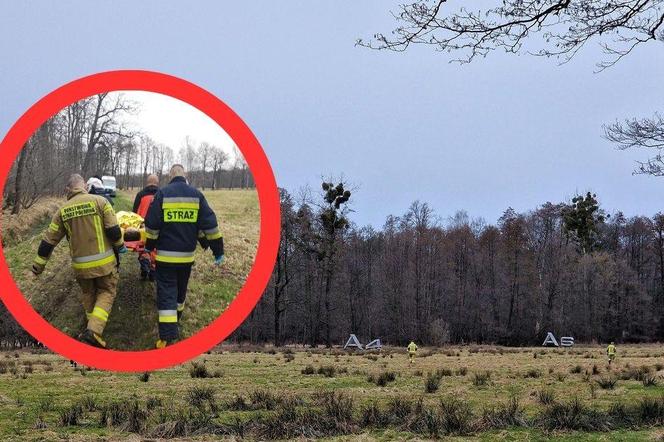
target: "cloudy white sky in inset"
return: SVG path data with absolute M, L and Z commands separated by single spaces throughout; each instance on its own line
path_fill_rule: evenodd
M 179 151 L 185 146 L 185 142 L 188 136 L 190 145 L 196 147 L 203 142 L 220 147 L 229 155 L 229 159 L 225 167 L 233 165 L 234 159 L 235 143 L 222 127 L 204 113 L 187 103 L 175 98 L 157 93 L 142 91 L 117 91 L 108 95 L 122 94 L 125 99 L 132 102 L 136 105 L 137 111 L 134 115 L 126 114 L 123 118 L 130 127 L 148 136 L 158 144 L 163 144 L 172 148 L 177 160 Z

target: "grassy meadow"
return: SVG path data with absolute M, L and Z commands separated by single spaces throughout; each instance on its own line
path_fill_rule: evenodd
M 409 365 L 404 349 L 387 348 L 380 352 L 347 352 L 340 349 L 281 349 L 224 345 L 188 364 L 151 373 L 121 374 L 70 367 L 69 362 L 56 355 L 25 351 L 0 353 L 0 439 L 57 440 L 115 440 L 126 437 L 135 440 L 210 440 L 320 438 L 327 440 L 500 440 L 511 441 L 564 440 L 613 441 L 661 440 L 664 435 L 664 348 L 655 345 L 619 346 L 619 357 L 610 368 L 600 347 L 575 347 L 571 349 L 513 348 L 474 346 L 421 349 L 414 363 Z
M 259 211 L 257 193 L 253 190 L 217 190 L 205 192 L 206 197 L 217 214 L 225 243 L 225 262 L 220 268 L 214 267 L 212 253 L 198 247 L 182 325 L 182 336 L 190 336 L 219 316 L 241 288 L 254 262 L 259 234 Z M 43 231 L 47 226 L 51 215 L 64 200 L 48 198 L 21 214 L 15 219 L 4 213 L 2 224 L 4 253 L 12 274 L 22 292 L 40 314 L 66 333 L 75 336 L 85 328 L 84 312 L 78 300 L 80 291 L 71 269 L 67 240 L 63 240 L 55 250 L 43 274 L 36 279 L 29 270 L 37 250 Z M 118 294 L 104 335 L 110 347 L 118 349 L 144 349 L 153 347 L 157 334 L 157 319 L 154 283 L 140 281 L 137 255 L 131 252 L 122 257 Z M 135 193 L 119 192 L 115 202 L 115 211 L 131 210 Z

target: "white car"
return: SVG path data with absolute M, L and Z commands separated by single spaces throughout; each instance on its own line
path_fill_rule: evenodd
M 117 187 L 116 178 L 113 176 L 103 176 L 102 178 L 102 182 L 104 186 L 104 189 L 113 197 L 117 196 L 116 195 L 116 191 Z

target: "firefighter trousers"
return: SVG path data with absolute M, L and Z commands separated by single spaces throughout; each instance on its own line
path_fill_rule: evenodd
M 77 278 L 77 281 L 81 288 L 81 300 L 88 319 L 87 328 L 93 332 L 101 336 L 104 330 L 116 296 L 119 277 L 118 271 L 114 270 L 111 274 L 100 277 L 87 279 Z
M 158 309 L 159 323 L 159 339 L 166 341 L 173 341 L 179 338 L 178 318 L 182 311 L 183 311 L 189 279 L 191 274 L 191 265 L 177 266 L 167 265 L 163 265 L 157 262 L 156 269 L 157 305 Z

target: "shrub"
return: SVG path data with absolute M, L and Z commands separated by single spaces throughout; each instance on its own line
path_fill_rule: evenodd
M 388 372 L 383 372 L 377 376 L 373 375 L 369 375 L 368 380 L 369 382 L 374 383 L 378 386 L 384 387 L 390 382 L 395 381 L 396 377 L 396 372 L 386 371 Z
M 250 409 L 250 405 L 247 402 L 244 396 L 240 395 L 236 395 L 228 404 L 228 408 L 231 410 L 238 411 L 245 411 Z
M 146 399 L 146 406 L 147 410 L 153 410 L 157 408 L 162 407 L 163 403 L 162 399 L 158 397 L 151 396 Z
M 46 429 L 48 426 L 46 422 L 44 421 L 43 416 L 39 415 L 38 415 L 33 425 L 33 429 L 37 430 Z
M 553 390 L 549 389 L 542 389 L 538 391 L 537 392 L 537 398 L 540 403 L 544 405 L 549 405 L 553 403 L 555 399 L 555 395 Z
M 428 393 L 435 393 L 438 389 L 440 385 L 441 378 L 437 376 L 434 374 L 429 373 L 426 380 L 425 387 L 425 392 Z
M 335 376 L 337 371 L 335 366 L 329 365 L 325 366 L 322 366 L 318 369 L 317 373 L 325 376 L 330 378 Z
M 594 375 L 598 375 L 600 372 L 600 370 L 596 364 L 593 364 L 592 370 L 592 374 Z
M 145 430 L 146 426 L 146 422 L 148 417 L 148 412 L 141 407 L 138 401 L 134 400 L 127 405 L 126 419 L 121 428 L 124 431 L 135 433 L 141 433 Z
M 602 377 L 596 381 L 600 388 L 605 389 L 614 389 L 616 384 L 617 379 L 610 377 Z
M 489 382 L 491 373 L 488 371 L 484 371 L 486 372 L 477 372 L 473 374 L 473 377 L 472 382 L 474 386 L 484 386 Z
M 347 423 L 352 420 L 353 406 L 353 402 L 352 398 L 342 393 L 329 392 L 322 395 L 322 402 L 324 415 L 336 423 Z
M 562 373 L 558 373 L 556 377 L 556 379 L 560 382 L 564 382 L 566 380 L 567 376 L 566 374 Z
M 396 423 L 400 423 L 404 422 L 411 413 L 413 407 L 411 401 L 405 400 L 401 398 L 397 397 L 392 399 L 388 403 L 388 407 L 387 409 L 389 414 L 392 418 L 392 421 Z
M 211 411 L 215 412 L 217 409 L 215 393 L 214 389 L 210 387 L 193 387 L 187 391 L 186 397 L 189 403 L 193 406 L 200 410 L 204 410 L 206 405 L 208 405 Z
M 577 374 L 581 373 L 583 369 L 581 365 L 577 365 L 570 368 L 570 373 L 573 374 Z
M 301 370 L 301 373 L 304 375 L 312 375 L 316 373 L 315 368 L 311 365 L 309 364 Z
M 40 398 L 38 407 L 39 411 L 44 412 L 49 412 L 53 410 L 54 408 L 54 401 L 52 396 L 48 395 Z
M 452 370 L 446 368 L 436 369 L 436 376 L 440 377 L 440 378 L 448 376 L 452 376 Z
M 649 387 L 656 386 L 657 384 L 657 379 L 655 375 L 648 374 L 644 374 L 642 378 L 642 383 L 644 387 Z
M 192 362 L 192 363 L 189 369 L 189 373 L 192 378 L 207 378 L 211 377 L 209 371 L 204 363 Z
M 150 378 L 151 374 L 150 372 L 142 372 L 138 377 L 138 379 L 142 382 L 148 382 Z
M 259 409 L 273 410 L 276 406 L 278 401 L 274 394 L 267 390 L 254 390 L 250 395 L 250 401 L 254 408 Z
M 531 368 L 525 373 L 523 377 L 526 378 L 537 378 L 541 377 L 542 373 L 540 370 L 533 368 Z
M 545 409 L 545 410 L 537 419 L 538 425 L 547 430 L 566 430 L 589 431 L 605 431 L 610 429 L 610 422 L 606 414 L 589 409 L 582 404 L 578 398 L 576 398 L 566 403 L 555 403 Z
M 74 426 L 78 425 L 81 418 L 83 414 L 83 410 L 80 404 L 75 404 L 60 410 L 59 414 L 61 426 Z
M 447 434 L 456 435 L 467 435 L 473 432 L 472 421 L 473 416 L 470 407 L 467 403 L 454 398 L 441 399 L 440 405 L 441 413 L 441 426 Z
M 382 427 L 387 425 L 389 421 L 388 417 L 383 412 L 375 401 L 373 401 L 361 409 L 361 422 L 362 426 L 367 427 Z
M 637 406 L 637 413 L 639 418 L 644 424 L 655 425 L 660 425 L 664 423 L 664 397 L 659 397 L 658 399 L 645 397 Z
M 520 405 L 518 398 L 513 395 L 507 403 L 483 411 L 482 422 L 483 426 L 487 429 L 504 429 L 510 427 L 517 427 L 524 426 L 527 424 L 522 407 Z
M 88 411 L 94 411 L 97 409 L 97 405 L 94 397 L 87 395 L 81 399 L 79 403 L 83 409 L 83 410 Z
M 630 367 L 627 365 L 625 370 L 620 372 L 619 376 L 621 380 L 630 380 L 643 381 L 644 377 L 651 373 L 651 368 L 648 366 L 643 365 L 643 366 L 637 368 L 635 367 Z
M 459 367 L 455 372 L 456 375 L 459 376 L 467 376 L 465 375 L 469 372 L 468 371 L 467 367 Z

